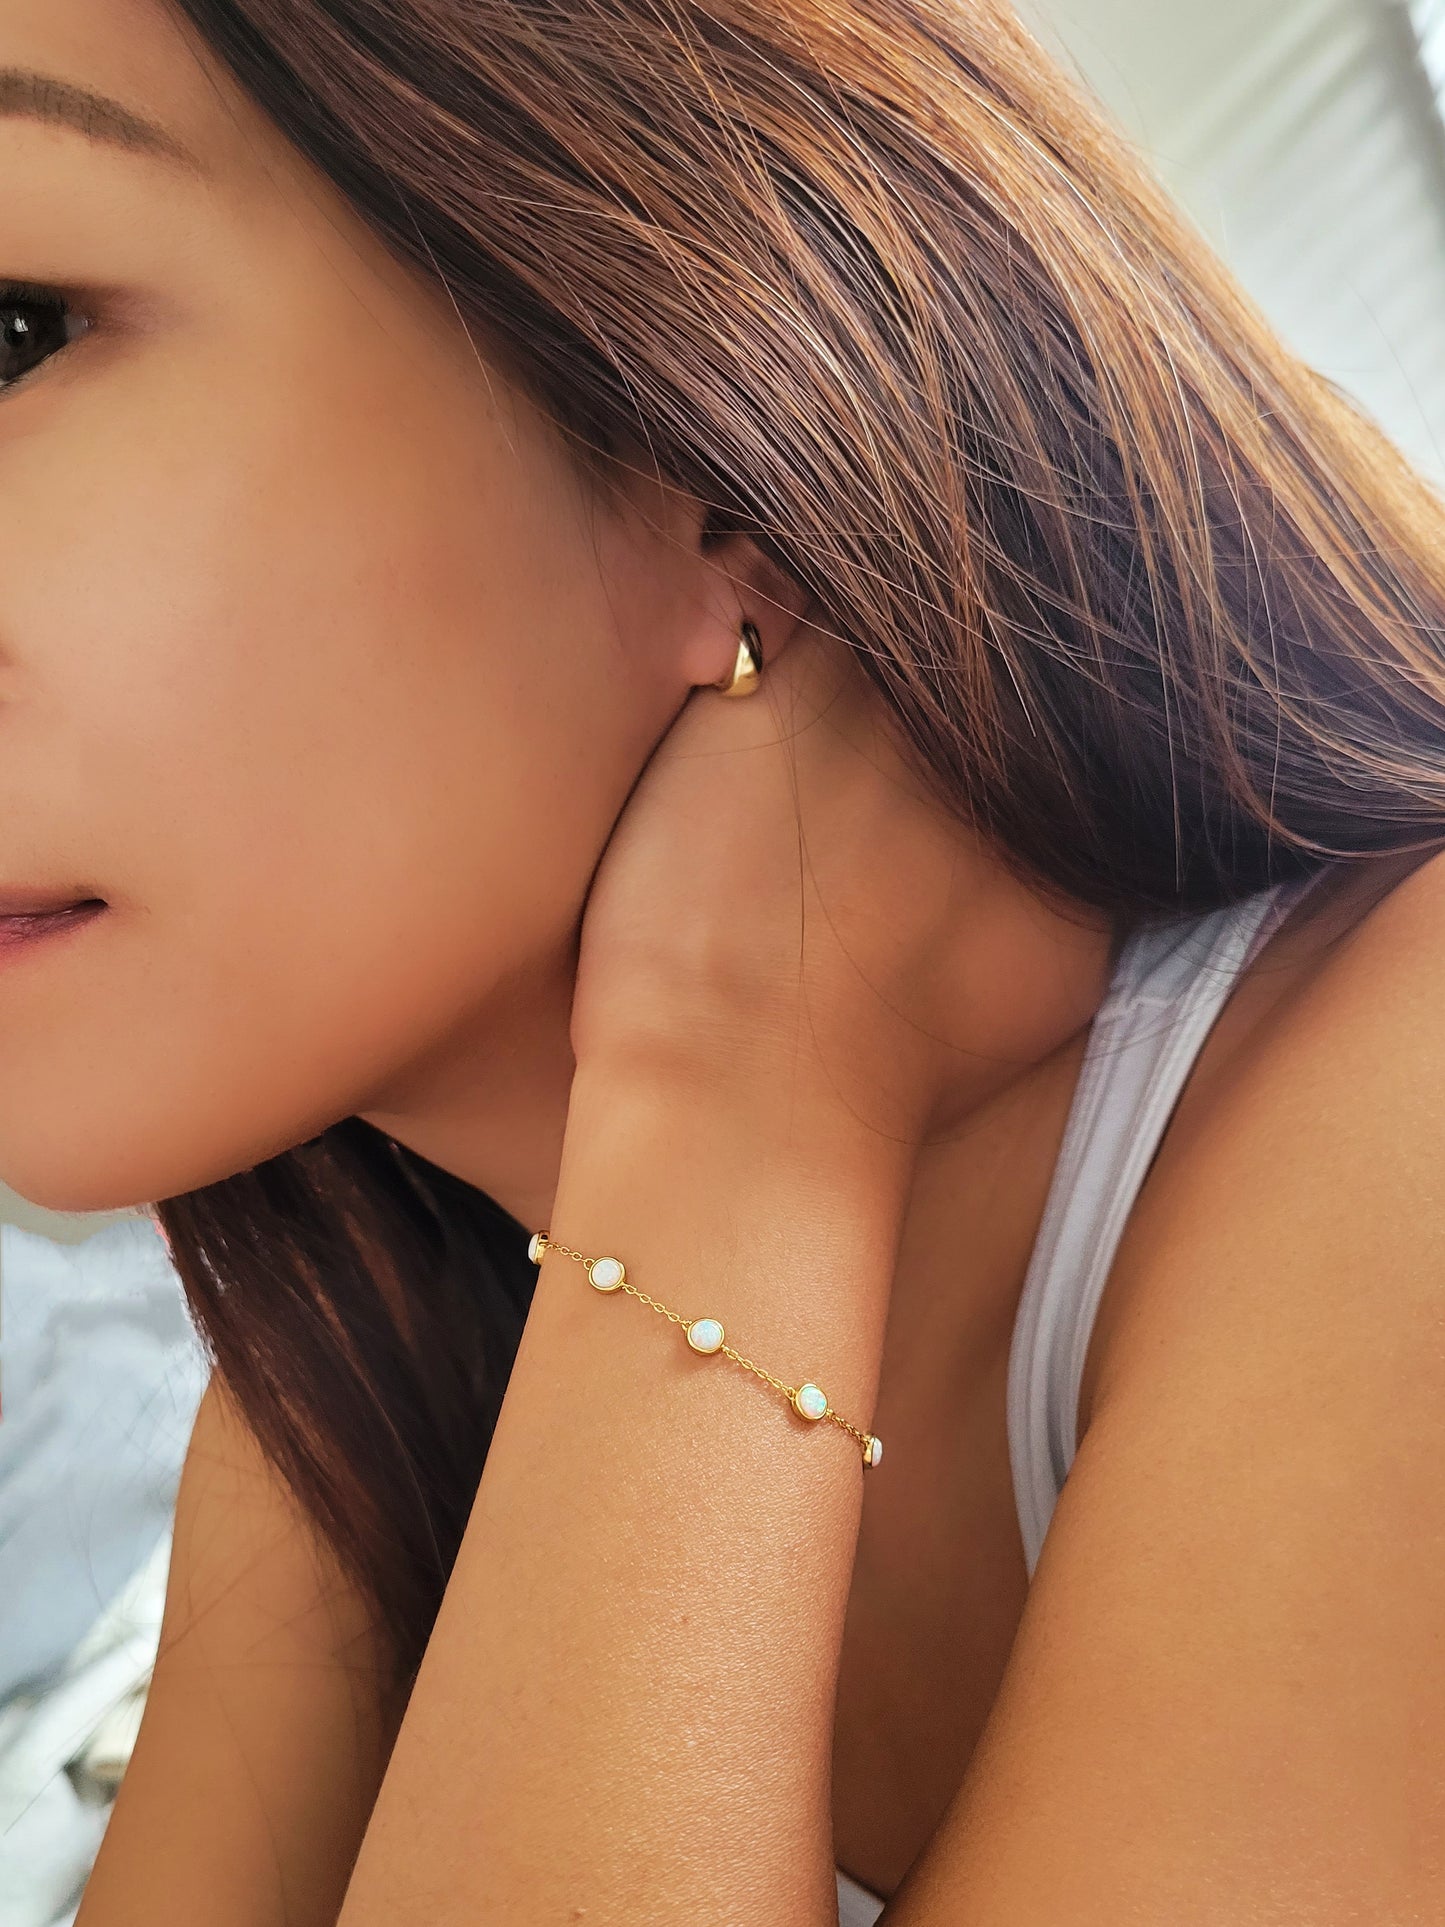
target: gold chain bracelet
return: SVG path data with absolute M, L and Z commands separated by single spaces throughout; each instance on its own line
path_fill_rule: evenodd
M 726 1356 L 778 1391 L 801 1418 L 813 1422 L 829 1418 L 859 1442 L 864 1468 L 878 1466 L 882 1457 L 882 1441 L 875 1435 L 861 1431 L 833 1410 L 823 1390 L 811 1381 L 792 1388 L 726 1344 L 722 1325 L 715 1317 L 685 1318 L 627 1282 L 623 1262 L 611 1256 L 590 1258 L 551 1239 L 545 1229 L 533 1232 L 528 1244 L 528 1260 L 538 1266 L 547 1250 L 554 1250 L 584 1266 L 592 1284 L 602 1292 L 624 1291 L 684 1328 L 689 1347 L 698 1354 Z

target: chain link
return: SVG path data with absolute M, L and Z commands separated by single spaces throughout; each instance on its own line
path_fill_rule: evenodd
M 718 1346 L 715 1354 L 700 1353 L 699 1356 L 724 1355 L 779 1392 L 791 1405 L 798 1386 L 793 1388 L 724 1342 Z M 613 1289 L 631 1295 L 676 1325 L 686 1327 L 697 1321 L 683 1316 L 628 1282 L 625 1278 Z M 868 1457 L 870 1444 L 880 1444 L 873 1435 L 863 1432 L 835 1411 L 830 1403 L 820 1418 L 836 1424 L 850 1434 L 862 1449 L 865 1467 L 874 1462 Z M 582 1253 L 553 1240 L 546 1231 L 536 1233 L 536 1261 L 538 1265 L 548 1251 L 555 1251 L 586 1267 L 593 1262 Z

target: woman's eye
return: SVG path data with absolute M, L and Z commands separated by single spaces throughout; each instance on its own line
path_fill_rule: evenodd
M 33 285 L 0 282 L 0 394 L 71 343 L 89 324 L 57 291 Z

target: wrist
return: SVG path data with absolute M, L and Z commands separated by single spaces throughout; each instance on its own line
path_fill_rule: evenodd
M 651 1142 L 665 1158 L 687 1143 L 706 1143 L 729 1162 L 758 1169 L 765 1163 L 811 1193 L 839 1189 L 895 1201 L 899 1209 L 911 1183 L 918 1147 L 912 1133 L 890 1131 L 847 1098 L 828 1077 L 776 1050 L 770 1057 L 745 1046 L 723 1051 L 661 1033 L 579 1055 L 569 1097 L 563 1156 L 565 1166 L 568 1147 L 616 1135 L 625 1119 L 628 1134 L 640 1143 Z
M 649 1250 L 687 1248 L 738 1257 L 749 1250 L 774 1277 L 787 1256 L 806 1254 L 806 1288 L 793 1291 L 813 1297 L 816 1316 L 837 1292 L 850 1297 L 860 1283 L 886 1300 L 913 1173 L 912 1152 L 866 1129 L 836 1106 L 817 1106 L 814 1094 L 738 1070 L 628 1055 L 580 1062 L 571 1095 L 549 1230 L 568 1243 L 622 1241 L 624 1223 L 637 1223 L 640 1246 Z

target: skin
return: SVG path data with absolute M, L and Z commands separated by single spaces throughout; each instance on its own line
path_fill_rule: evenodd
M 700 506 L 637 475 L 620 507 L 599 497 L 548 423 L 476 350 L 445 296 L 393 263 L 349 210 L 157 8 L 3 0 L 0 60 L 100 89 L 160 123 L 202 161 L 206 178 L 24 118 L 0 120 L 8 192 L 0 209 L 0 275 L 101 294 L 78 339 L 4 394 L 0 430 L 7 838 L 0 885 L 103 897 L 101 920 L 9 967 L 0 981 L 0 1171 L 25 1198 L 59 1210 L 104 1209 L 171 1195 L 254 1163 L 355 1112 L 532 1217 L 555 1185 L 573 1056 L 569 1033 L 579 918 L 594 870 L 639 772 L 694 690 L 730 669 L 743 616 L 758 623 L 770 661 L 798 629 L 799 597 L 744 540 L 700 551 Z M 1076 1034 L 1098 1000 L 1109 936 L 1100 917 L 1046 910 L 961 830 L 941 836 L 920 807 L 915 819 L 950 872 L 956 995 L 938 1015 L 955 1074 L 954 1113 Z
M 808 1331 L 833 1330 L 837 1403 L 924 1475 L 840 1496 L 820 1459 L 800 1513 L 797 1462 L 744 1460 L 755 1388 L 736 1384 L 688 1437 L 696 1483 L 728 1501 L 700 1558 L 669 1480 L 631 1485 L 607 1453 L 626 1410 L 633 1467 L 675 1463 L 677 1421 L 623 1312 L 548 1270 L 457 1573 L 348 1898 L 345 1927 L 397 1920 L 431 1882 L 428 1918 L 556 1919 L 581 1891 L 651 1893 L 659 1921 L 694 1919 L 728 1886 L 761 1927 L 826 1907 L 828 1793 L 844 1865 L 886 1892 L 917 1862 L 898 1920 L 1053 1918 L 1077 1882 L 1114 1919 L 1124 1897 L 1171 1919 L 1216 1862 L 1218 1919 L 1239 1919 L 1263 1825 L 1290 1845 L 1269 1880 L 1298 1884 L 1387 1771 L 1389 1722 L 1324 1732 L 1331 1801 L 1234 1809 L 1230 1676 L 1263 1757 L 1296 1712 L 1269 1723 L 1279 1652 L 1195 1654 L 1196 1621 L 1171 1617 L 1199 1569 L 1231 1562 L 1243 1528 L 1297 1552 L 1323 1614 L 1313 1651 L 1342 1652 L 1354 1580 L 1325 1544 L 1280 1537 L 1308 1509 L 1259 1497 L 1248 1468 L 1278 1462 L 1311 1413 L 1285 1402 L 1209 1486 L 1258 1510 L 1210 1519 L 1171 1442 L 1247 1391 L 1239 1360 L 1285 1383 L 1329 1251 L 1293 1280 L 1201 1333 L 1169 1323 L 1169 1307 L 1204 1302 L 1181 1257 L 1249 1278 L 1283 1221 L 1309 1223 L 1313 1145 L 1295 1170 L 1266 1164 L 1270 1128 L 1351 1101 L 1408 1040 L 1376 1011 L 1381 967 L 1408 989 L 1442 940 L 1439 880 L 1396 899 L 1379 945 L 1334 959 L 1409 864 L 1345 879 L 1258 966 L 1200 1065 L 1187 1164 L 1216 1187 L 1155 1178 L 1110 1306 L 1116 1338 L 1090 1359 L 1109 1426 L 1089 1440 L 981 1768 L 964 1776 L 1018 1627 L 1023 1594 L 993 1406 L 957 1391 L 992 1386 L 1111 942 L 1104 920 L 1029 893 L 986 846 L 931 810 L 800 600 L 744 541 L 702 552 L 699 505 L 638 477 L 624 504 L 596 499 L 558 439 L 459 328 L 448 302 L 398 267 L 156 9 L 0 0 L 0 58 L 111 93 L 169 127 L 204 163 L 205 182 L 60 129 L 0 120 L 0 274 L 103 293 L 91 332 L 0 399 L 0 654 L 7 834 L 0 883 L 104 897 L 102 919 L 0 971 L 0 1175 L 38 1204 L 92 1210 L 163 1197 L 243 1168 L 354 1112 L 489 1191 L 525 1222 L 599 1225 L 663 1276 L 695 1275 L 723 1233 L 737 1231 L 737 1317 L 782 1361 Z M 1339 1479 L 1391 1416 L 1439 1409 L 1426 1375 L 1392 1381 L 1369 1344 L 1381 1317 L 1410 1356 L 1425 1356 L 1425 1290 L 1374 1299 L 1343 1350 L 1358 1372 Z M 656 1749 L 685 1728 L 674 1616 L 763 1686 L 702 1759 Z M 1163 1730 L 1096 1667 L 1117 1608 L 1142 1667 L 1185 1666 Z M 786 1586 L 741 1628 L 732 1587 L 774 1585 L 750 1507 L 817 1561 L 805 1619 Z M 1397 1706 L 1413 1591 L 1390 1571 L 1398 1622 L 1357 1666 L 1363 1705 Z M 646 1848 L 609 1827 L 607 1762 L 629 1753 L 656 1768 Z M 601 1550 L 647 1532 L 645 1570 L 692 1574 L 673 1597 L 608 1594 Z M 702 689 L 729 667 L 744 616 L 761 630 L 770 702 L 732 705 Z M 1375 1477 L 1335 1517 L 1339 1545 L 1389 1522 L 1389 1544 L 1417 1542 L 1424 1509 L 1384 1521 Z M 1111 1601 L 1093 1581 L 1144 1535 L 1171 1553 Z M 1159 1858 L 1110 1860 L 1107 1815 L 1128 1798 Z M 955 1679 L 917 1670 L 931 1633 L 968 1621 Z M 1352 1021 L 1364 1038 L 1348 1089 L 1312 1084 Z M 573 1503 L 587 1526 L 539 1561 L 535 1521 Z M 1428 1085 L 1375 1096 L 1426 1143 Z M 1165 1541 L 1148 1496 L 1163 1475 L 1195 1540 Z M 820 893 L 800 931 L 796 831 L 800 807 Z M 1177 1810 L 1120 1766 L 1140 1733 Z M 718 1837 L 678 1867 L 677 1830 L 706 1805 Z M 516 1861 L 457 1856 L 493 1820 Z M 485 1765 L 458 1776 L 456 1746 L 486 1736 Z M 766 1732 L 769 1799 L 747 1777 Z M 1221 1247 L 1219 1198 L 1245 1199 Z M 1372 1171 L 1400 1152 L 1381 1136 L 1366 1147 Z M 880 1757 L 908 1769 L 878 1797 Z M 836 1660 L 838 1754 L 827 1771 Z
M 640 486 L 636 515 L 601 511 L 548 425 L 478 357 L 445 298 L 394 266 L 323 182 L 301 168 L 235 90 L 211 84 L 163 13 L 148 7 L 8 0 L 0 12 L 0 60 L 75 79 L 147 111 L 204 159 L 208 180 L 29 121 L 0 122 L 7 193 L 0 214 L 0 274 L 116 292 L 87 334 L 4 397 L 2 424 L 6 838 L 0 881 L 105 897 L 102 923 L 4 974 L 0 1166 L 22 1195 L 60 1209 L 108 1208 L 205 1184 L 357 1111 L 518 1204 L 535 1199 L 556 1165 L 570 1064 L 566 1031 L 576 924 L 590 874 L 635 775 L 696 681 L 728 667 L 740 611 L 718 568 L 674 544 L 677 516 Z

